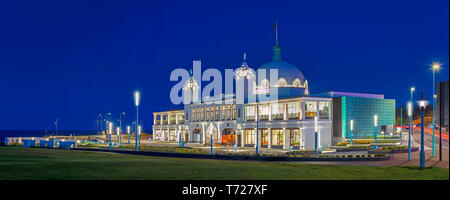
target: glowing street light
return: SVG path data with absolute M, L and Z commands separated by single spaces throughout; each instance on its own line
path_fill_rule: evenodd
M 412 129 L 411 125 L 412 111 L 412 102 L 408 102 L 407 105 L 407 111 L 409 120 L 409 124 L 408 141 L 408 161 L 412 160 L 411 159 L 411 127 Z
M 424 114 L 427 103 L 427 102 L 423 94 L 423 89 L 422 92 L 421 100 L 418 101 L 419 107 L 420 105 L 421 123 L 421 141 L 420 158 L 420 167 L 422 170 L 425 166 L 425 160 L 424 143 Z
M 134 97 L 136 109 L 136 133 L 138 133 L 139 121 L 139 113 L 138 115 L 139 111 L 140 97 L 140 93 L 139 91 L 135 91 L 134 93 Z M 138 151 L 138 138 L 136 137 L 138 137 L 136 134 L 135 141 L 135 150 Z
M 435 80 L 435 71 L 440 69 L 441 65 L 440 63 L 436 62 L 435 61 L 432 65 L 433 75 L 433 101 L 432 105 L 433 111 L 432 124 L 433 128 L 432 147 L 432 155 L 434 158 L 435 154 L 435 107 L 436 101 Z
M 111 138 L 112 132 L 112 127 L 113 125 L 111 121 L 109 124 L 109 150 L 111 150 L 112 146 Z
M 350 126 L 351 134 L 350 132 L 351 138 L 351 144 L 353 144 L 353 120 L 350 120 Z
M 315 138 L 315 156 L 317 156 L 318 142 L 318 120 L 316 115 L 314 118 L 314 122 Z

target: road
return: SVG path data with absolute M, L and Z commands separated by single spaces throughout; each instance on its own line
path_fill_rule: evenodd
M 419 166 L 420 154 L 420 150 L 411 153 L 411 161 L 408 161 L 408 153 L 397 154 L 393 154 L 393 158 L 389 160 L 385 161 L 363 161 L 341 162 L 301 162 L 304 163 L 315 164 L 338 165 L 355 165 L 378 166 L 393 166 L 397 165 L 414 166 Z M 439 140 L 438 133 L 435 141 L 436 143 L 436 152 L 435 157 L 432 157 L 432 135 L 430 130 L 429 134 L 424 134 L 424 139 L 426 167 L 438 167 L 449 168 L 449 146 L 448 133 L 447 138 L 442 140 L 442 150 L 443 152 L 442 157 L 442 161 L 439 161 Z M 414 130 L 412 135 L 413 141 L 413 146 L 420 147 L 420 130 Z M 407 132 L 404 132 L 404 138 L 407 138 Z M 408 143 L 402 144 L 404 145 Z

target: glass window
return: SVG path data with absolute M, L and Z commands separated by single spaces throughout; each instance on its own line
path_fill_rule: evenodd
M 247 129 L 243 132 L 245 132 L 245 144 L 255 144 L 255 134 L 253 129 Z
M 179 115 L 178 113 L 178 122 L 179 124 L 183 124 L 184 122 L 184 113 L 180 113 Z
M 329 119 L 329 115 L 330 111 L 329 113 L 330 108 L 329 106 L 330 102 L 319 102 L 319 118 L 322 119 Z
M 210 113 L 209 107 L 204 108 L 206 109 L 206 121 L 209 121 Z
M 290 144 L 293 146 L 300 146 L 300 140 L 301 142 L 300 134 L 300 130 L 298 129 L 290 129 L 291 133 L 290 131 Z
M 260 144 L 264 145 L 268 145 L 269 143 L 269 136 L 268 129 L 260 129 L 259 132 L 261 133 L 262 143 Z
M 200 115 L 199 111 L 200 113 L 200 109 L 198 107 L 196 110 L 196 121 L 199 121 L 200 117 L 199 115 Z
M 248 121 L 254 121 L 255 119 L 255 106 L 245 106 L 245 120 Z
M 272 113 L 271 118 L 272 116 L 272 120 L 283 120 L 284 112 L 283 113 L 284 109 L 284 104 L 282 103 L 273 103 L 275 104 L 271 104 Z
M 235 120 L 236 118 L 236 105 L 232 105 L 232 119 Z
M 225 105 L 227 106 L 226 111 L 227 109 L 227 120 L 231 120 L 231 106 L 229 105 Z
M 263 104 L 265 105 L 260 105 L 258 106 L 259 110 L 258 113 L 259 111 L 258 115 L 259 114 L 258 118 L 260 118 L 257 120 L 263 121 L 267 121 L 269 117 L 269 105 L 267 104 Z
M 221 118 L 222 120 L 226 120 L 225 116 L 226 112 L 226 108 L 225 105 L 222 105 L 221 108 Z
M 204 119 L 204 109 L 202 106 L 200 109 L 200 120 L 203 121 Z
M 219 119 L 219 106 L 215 106 L 215 120 L 218 121 Z
M 175 124 L 176 122 L 176 116 L 172 114 L 169 115 L 169 120 L 170 124 Z
M 191 121 L 194 121 L 195 120 L 194 113 L 195 113 L 193 108 L 191 108 Z
M 284 78 L 280 78 L 278 81 L 278 85 L 279 87 L 283 87 L 287 86 L 287 82 Z
M 284 140 L 283 136 L 284 138 L 283 130 L 281 129 L 272 129 L 272 145 L 280 145 L 278 146 L 284 145 Z
M 308 119 L 314 119 L 315 116 L 317 116 L 317 102 L 313 101 L 306 101 L 305 104 L 305 118 Z
M 301 83 L 299 79 L 298 78 L 294 80 L 293 85 L 296 87 L 301 87 Z
M 300 101 L 296 101 L 294 102 L 290 102 L 287 104 L 288 108 L 287 107 L 288 111 L 288 119 L 296 119 L 300 120 L 301 118 L 300 119 L 301 114 L 300 116 L 301 111 L 300 106 Z

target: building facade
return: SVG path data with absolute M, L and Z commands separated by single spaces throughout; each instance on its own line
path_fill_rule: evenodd
M 374 113 L 365 109 L 366 105 L 379 105 L 381 110 L 386 112 L 379 112 L 380 118 L 387 121 L 380 121 L 379 125 L 394 125 L 395 100 L 385 100 L 378 95 L 350 93 L 336 97 L 336 92 L 310 94 L 308 81 L 296 66 L 281 59 L 280 50 L 277 40 L 273 49 L 274 55 L 271 61 L 262 65 L 256 69 L 268 72 L 272 69 L 278 69 L 278 78 L 275 82 L 267 78 L 256 77 L 255 70 L 249 67 L 245 60 L 241 64 L 235 71 L 235 83 L 236 89 L 233 94 L 229 94 L 214 98 L 200 99 L 198 83 L 193 77 L 185 83 L 184 91 L 189 103 L 184 105 L 184 109 L 154 113 L 153 136 L 155 140 L 166 141 L 181 141 L 205 144 L 216 143 L 226 146 L 251 147 L 305 150 L 313 150 L 315 146 L 315 118 L 317 118 L 318 148 L 326 148 L 346 138 L 348 119 L 353 118 L 359 123 L 358 132 L 365 132 L 370 123 L 366 119 Z M 254 95 L 271 94 L 271 91 L 276 90 L 278 94 L 273 98 L 257 98 L 252 102 L 250 96 L 244 96 L 244 102 L 239 101 L 239 93 L 246 90 L 252 91 Z M 341 127 L 335 126 L 333 122 L 342 123 Z M 336 113 L 333 107 L 339 108 Z M 338 112 L 339 116 L 334 120 Z M 364 95 L 360 98 L 356 96 Z M 334 130 L 338 127 L 338 131 Z

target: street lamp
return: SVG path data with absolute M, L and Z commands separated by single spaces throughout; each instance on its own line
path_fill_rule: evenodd
M 140 98 L 140 93 L 139 91 L 135 91 L 134 93 L 134 97 L 136 109 L 136 133 L 138 133 L 138 129 L 139 125 L 138 126 L 139 121 L 138 117 Z M 138 139 L 136 134 L 135 141 L 135 150 L 138 151 Z
M 408 161 L 412 160 L 411 159 L 411 130 L 412 132 L 411 127 L 412 129 L 411 125 L 412 111 L 412 102 L 408 102 L 407 105 L 407 109 L 409 121 L 409 125 L 408 140 Z
M 402 117 L 403 112 L 403 108 L 404 107 L 400 106 L 401 117 L 401 121 L 400 134 L 401 137 L 400 137 L 402 140 L 402 135 L 403 121 L 403 115 Z
M 378 120 L 378 116 L 376 115 L 374 115 L 374 126 L 375 130 L 374 128 L 374 134 L 375 144 L 377 144 L 377 130 Z
M 125 115 L 125 112 L 121 112 L 120 114 L 119 112 L 119 124 L 120 132 L 122 130 L 121 123 L 121 119 L 122 115 Z
M 351 133 L 350 131 L 351 139 L 351 144 L 353 144 L 353 120 L 350 120 L 350 127 Z
M 109 150 L 111 150 L 112 146 L 111 138 L 112 132 L 112 127 L 113 125 L 111 121 L 109 124 Z
M 433 111 L 432 123 L 433 129 L 432 136 L 433 134 L 432 141 L 432 155 L 434 158 L 435 154 L 435 108 L 436 100 L 435 83 L 435 71 L 439 69 L 440 69 L 441 65 L 440 63 L 436 62 L 435 61 L 432 65 L 433 75 L 433 101 L 432 105 Z
M 420 167 L 422 170 L 425 166 L 425 160 L 424 143 L 424 114 L 427 103 L 427 102 L 423 94 L 423 89 L 422 92 L 421 100 L 418 101 L 418 103 L 420 108 L 421 126 L 421 142 L 420 159 Z
M 316 115 L 314 118 L 314 123 L 315 139 L 315 155 L 317 158 L 317 153 L 318 143 L 317 139 L 318 141 L 318 120 Z
M 128 146 L 130 143 L 130 127 L 128 124 L 127 129 L 128 142 Z
M 120 135 L 120 127 L 117 127 L 117 134 L 116 132 L 117 137 L 117 141 L 119 144 L 119 146 L 121 146 Z

